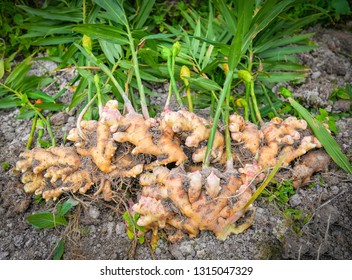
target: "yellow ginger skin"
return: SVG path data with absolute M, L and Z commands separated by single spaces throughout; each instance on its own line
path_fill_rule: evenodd
M 125 117 L 121 117 L 118 123 L 118 128 L 123 128 L 123 131 L 119 131 L 113 134 L 113 138 L 116 142 L 123 143 L 128 142 L 134 145 L 136 147 L 132 150 L 132 154 L 149 154 L 157 157 L 162 155 L 166 155 L 166 158 L 162 160 L 158 160 L 154 165 L 162 165 L 174 162 L 178 165 L 184 162 L 187 158 L 180 146 L 178 140 L 174 138 L 174 134 L 170 128 L 164 125 L 164 124 L 161 120 L 161 130 L 162 134 L 159 139 L 154 140 L 150 129 L 156 123 L 152 120 L 144 120 L 142 115 L 135 113 L 128 113 Z
M 179 168 L 175 169 L 171 171 L 164 167 L 156 167 L 153 172 L 141 177 L 141 184 L 144 185 L 141 198 L 137 204 L 133 206 L 133 211 L 142 215 L 137 224 L 152 229 L 154 233 L 158 227 L 164 228 L 168 225 L 185 232 L 191 237 L 197 236 L 200 230 L 208 230 L 213 231 L 218 238 L 223 239 L 229 234 L 236 229 L 234 222 L 245 213 L 244 207 L 251 197 L 251 187 L 245 182 L 253 180 L 251 173 L 249 176 L 246 171 L 242 175 L 231 172 L 223 175 L 214 169 L 200 172 L 190 173 L 186 173 Z M 181 215 L 173 211 L 173 207 L 168 206 L 170 200 L 173 205 L 176 206 Z M 205 185 L 198 184 L 201 181 L 206 181 Z M 170 240 L 176 240 L 171 235 Z M 228 230 L 231 225 L 233 226 L 232 230 Z M 220 178 L 216 174 L 222 177 L 222 183 Z
M 263 136 L 261 132 L 256 125 L 245 121 L 242 116 L 236 114 L 232 114 L 234 115 L 230 115 L 229 122 L 229 129 L 231 133 L 231 137 L 233 141 L 239 142 L 243 142 L 246 149 L 247 149 L 253 154 L 257 153 Z
M 46 150 L 40 148 L 36 148 L 30 151 L 26 151 L 20 155 L 21 160 L 17 161 L 16 168 L 17 170 L 23 172 L 22 181 L 25 185 L 24 190 L 29 193 L 41 194 L 45 200 L 56 199 L 65 191 L 70 191 L 84 193 L 90 188 L 93 183 L 92 178 L 86 170 L 78 170 L 81 164 L 80 157 L 75 152 L 73 148 L 53 147 Z M 54 185 L 54 189 L 49 187 Z
M 204 160 L 206 149 L 206 147 L 197 148 L 202 141 L 206 140 L 210 137 L 211 124 L 206 120 L 192 113 L 185 110 L 181 110 L 177 112 L 168 111 L 163 113 L 163 118 L 167 126 L 171 127 L 174 132 L 183 135 L 181 134 L 191 133 L 186 137 L 185 144 L 188 147 L 194 147 L 198 149 L 193 153 L 192 158 L 193 162 L 201 162 Z M 220 161 L 223 154 L 224 146 L 224 138 L 222 134 L 218 131 L 216 131 L 213 147 L 211 155 L 212 157 L 211 161 L 214 163 Z
M 284 120 L 277 118 L 272 119 L 269 123 L 266 123 L 261 129 L 266 145 L 264 145 L 260 148 L 259 155 L 258 164 L 264 168 L 275 166 L 277 162 L 282 155 L 286 154 L 284 165 L 287 166 L 290 162 L 306 153 L 310 150 L 321 147 L 321 145 L 317 139 L 313 136 L 302 136 L 302 131 L 306 130 L 308 124 L 303 120 L 299 120 L 294 117 L 290 117 Z

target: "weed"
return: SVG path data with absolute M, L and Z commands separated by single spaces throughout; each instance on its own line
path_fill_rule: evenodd
M 67 213 L 75 206 L 80 202 L 70 198 L 63 203 L 58 203 L 53 211 L 38 212 L 27 217 L 26 220 L 34 227 L 39 229 L 50 228 L 55 228 L 59 226 L 68 226 L 69 222 L 67 217 Z M 65 242 L 64 238 L 60 238 L 56 244 L 53 250 L 53 259 L 59 259 L 63 256 L 64 250 L 64 246 Z
M 1 163 L 1 164 L 3 171 L 8 171 L 10 168 L 10 164 L 7 162 L 5 161 Z
M 319 108 L 319 112 L 320 114 L 315 117 L 317 120 L 324 124 L 328 126 L 329 130 L 335 134 L 336 136 L 338 133 L 338 129 L 336 125 L 336 119 L 334 116 L 330 116 L 328 112 L 325 109 Z
M 123 215 L 123 219 L 125 220 L 126 224 L 126 233 L 129 239 L 132 240 L 137 240 L 139 244 L 143 244 L 145 240 L 144 234 L 140 235 L 139 236 L 139 232 L 143 233 L 145 232 L 145 228 L 141 226 L 138 225 L 137 222 L 140 216 L 139 214 L 135 214 L 133 215 L 126 211 Z
M 287 224 L 299 235 L 301 234 L 300 229 L 310 220 L 311 214 L 306 213 L 302 210 L 289 207 L 288 204 L 290 197 L 296 193 L 293 187 L 292 180 L 288 180 L 280 182 L 273 181 L 270 187 L 263 191 L 263 195 L 268 201 L 273 203 L 281 214 L 282 214 L 285 219 Z

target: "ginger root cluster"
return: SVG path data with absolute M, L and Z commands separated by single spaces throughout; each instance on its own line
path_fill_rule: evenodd
M 70 131 L 68 139 L 75 144 L 71 147 L 54 147 L 47 149 L 36 148 L 22 153 L 15 169 L 21 172 L 25 191 L 29 193 L 41 194 L 45 200 L 56 199 L 65 192 L 79 193 L 83 194 L 92 191 L 94 196 L 102 196 L 107 202 L 115 196 L 114 183 L 119 178 L 137 178 L 142 189 L 140 197 L 130 210 L 141 215 L 138 224 L 151 230 L 156 235 L 160 228 L 167 230 L 171 241 L 176 241 L 186 234 L 192 237 L 197 236 L 200 230 L 210 230 L 220 239 L 225 239 L 229 234 L 242 232 L 252 224 L 255 211 L 254 207 L 247 205 L 257 184 L 263 181 L 270 168 L 276 165 L 281 156 L 285 154 L 284 167 L 293 168 L 292 177 L 296 187 L 309 181 L 310 177 L 314 172 L 323 170 L 330 158 L 319 149 L 321 145 L 308 129 L 305 121 L 290 117 L 284 120 L 275 118 L 260 128 L 235 114 L 230 116 L 229 125 L 232 141 L 233 164 L 227 166 L 225 156 L 225 133 L 218 128 L 215 137 L 209 167 L 202 166 L 212 124 L 207 120 L 185 110 L 163 112 L 159 118 L 145 120 L 138 112 L 130 111 L 124 115 L 118 110 L 118 101 L 110 100 L 105 106 L 98 121 L 81 121 L 77 128 Z M 295 159 L 305 156 L 302 163 Z M 311 158 L 319 158 L 319 163 Z

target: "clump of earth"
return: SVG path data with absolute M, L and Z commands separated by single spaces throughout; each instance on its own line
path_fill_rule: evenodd
M 55 208 L 55 202 L 41 203 L 37 204 L 33 196 L 24 193 L 19 176 L 3 168 L 0 175 L 0 259 L 51 259 L 55 245 L 62 237 L 66 240 L 63 259 L 247 259 L 352 259 L 352 177 L 331 162 L 327 172 L 314 175 L 310 186 L 301 188 L 289 199 L 287 208 L 303 214 L 307 219 L 303 222 L 284 214 L 275 203 L 261 197 L 254 203 L 257 210 L 254 225 L 240 235 L 233 235 L 224 241 L 219 241 L 211 233 L 204 231 L 194 239 L 186 238 L 172 245 L 161 238 L 154 253 L 147 244 L 137 245 L 127 238 L 124 219 L 115 207 L 109 207 L 102 201 L 90 200 L 80 197 L 80 203 L 72 212 L 70 227 L 58 227 L 54 229 L 35 229 L 26 221 L 26 217 L 37 212 L 50 211 Z M 318 45 L 317 49 L 299 56 L 302 62 L 311 69 L 304 83 L 297 85 L 288 85 L 298 100 L 308 108 L 323 108 L 331 113 L 349 112 L 349 100 L 330 101 L 329 97 L 336 88 L 352 84 L 351 50 L 352 32 L 314 27 L 315 34 L 313 39 Z M 27 120 L 15 120 L 18 110 L 1 110 L 0 115 L 0 162 L 7 162 L 12 168 L 24 149 L 29 135 L 31 123 Z M 336 123 L 339 130 L 336 139 L 345 154 L 351 159 L 352 151 L 352 118 L 342 116 Z M 63 136 L 76 124 L 76 111 L 55 113 L 51 119 L 55 136 L 62 142 Z M 61 88 L 70 82 L 73 76 L 70 72 L 53 72 L 56 66 L 50 62 L 39 61 L 33 65 L 32 74 L 42 75 L 48 74 L 54 77 Z M 151 103 L 162 104 L 167 92 L 168 85 L 155 87 L 156 98 Z M 61 101 L 67 103 L 70 97 L 64 96 Z

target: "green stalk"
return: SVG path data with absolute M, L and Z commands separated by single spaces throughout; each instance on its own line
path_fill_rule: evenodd
M 243 214 L 249 206 L 254 202 L 263 191 L 265 188 L 271 181 L 276 174 L 279 169 L 282 165 L 285 158 L 287 154 L 284 154 L 279 160 L 269 175 L 261 185 L 255 192 L 247 203 L 243 208 L 243 210 L 242 208 Z
M 166 112 L 170 110 L 170 102 L 172 94 L 172 90 L 171 77 L 172 76 L 171 73 L 171 58 L 169 55 L 167 58 L 167 67 L 170 77 L 170 81 L 168 89 L 168 95 L 167 99 L 165 103 L 164 110 Z
M 138 61 L 137 52 L 135 48 L 133 38 L 128 24 L 127 23 L 126 27 L 131 50 L 133 63 L 138 87 L 141 104 L 142 113 L 145 119 L 149 119 L 150 118 L 148 109 L 145 95 L 144 90 L 144 86 L 143 86 L 140 74 Z
M 210 115 L 213 119 L 214 115 L 215 101 L 215 95 L 214 91 L 211 91 L 211 98 L 210 111 Z
M 203 164 L 205 167 L 209 167 L 210 163 L 210 161 L 211 153 L 214 141 L 218 123 L 222 109 L 222 106 L 224 102 L 227 93 L 230 89 L 232 83 L 233 77 L 233 70 L 229 70 L 227 74 L 225 82 L 222 91 L 221 91 L 219 100 L 217 105 L 217 109 L 215 114 L 212 128 L 210 134 L 207 146 L 205 157 Z
M 86 22 L 86 0 L 83 0 L 83 5 L 82 20 L 83 24 L 87 23 Z
M 245 85 L 246 87 L 246 92 L 245 99 L 248 105 L 249 106 L 245 106 L 244 109 L 244 116 L 246 121 L 249 121 L 250 103 L 251 105 L 250 100 L 249 96 L 250 98 L 250 96 L 247 84 Z
M 38 116 L 39 115 L 35 114 L 32 124 L 30 134 L 27 142 L 26 149 L 27 150 L 29 150 L 32 144 L 34 135 L 37 122 Z
M 87 94 L 88 99 L 88 103 L 92 100 L 93 96 L 92 91 L 92 82 L 88 80 L 88 96 Z M 92 118 L 92 109 L 93 108 L 89 107 L 86 113 L 86 119 L 91 120 Z
M 233 162 L 231 148 L 231 140 L 229 128 L 229 123 L 230 103 L 230 88 L 229 88 L 226 94 L 226 106 L 224 116 L 225 131 L 226 157 L 227 161 L 226 162 L 226 167 L 227 171 L 229 171 L 233 170 Z
M 253 79 L 250 83 L 250 93 L 252 98 L 253 104 L 254 109 L 257 120 L 259 121 L 261 125 L 264 124 L 263 120 L 262 120 L 260 112 L 258 107 L 256 98 L 254 90 L 254 82 Z
M 171 60 L 172 65 L 171 66 L 172 73 L 171 78 L 173 89 L 176 95 L 176 99 L 179 105 L 179 106 L 183 106 L 183 103 L 179 92 L 176 84 L 175 75 L 175 57 L 176 56 L 172 55 Z
M 99 112 L 99 116 L 101 116 L 102 112 L 103 105 L 102 102 L 101 92 L 100 85 L 100 78 L 96 73 L 94 77 L 94 83 L 96 88 L 97 94 L 96 92 L 97 100 L 98 108 Z
M 52 131 L 49 119 L 49 117 L 46 117 L 48 118 L 43 120 L 46 125 L 47 130 L 50 137 L 51 138 L 52 146 L 56 146 L 56 143 L 55 138 Z
M 250 89 L 250 85 L 249 83 L 245 83 L 246 89 L 246 100 L 249 106 L 245 107 L 245 120 L 249 121 L 249 113 L 250 113 L 252 120 L 253 123 L 256 124 L 257 124 L 257 121 L 253 104 L 251 97 Z
M 177 87 L 174 72 L 175 62 L 175 58 L 172 54 L 170 62 L 168 58 L 168 69 L 170 77 L 170 83 L 174 92 L 175 92 L 176 99 L 178 103 L 179 106 L 183 106 L 183 102 L 182 101 Z
M 190 112 L 194 112 L 193 103 L 191 94 L 190 90 L 190 86 L 188 86 L 190 85 L 186 86 L 186 93 L 188 104 L 189 110 Z
M 269 104 L 270 107 L 275 116 L 278 117 L 278 114 L 268 94 L 264 84 L 261 83 L 261 86 L 263 90 L 264 94 L 264 95 L 266 99 Z

